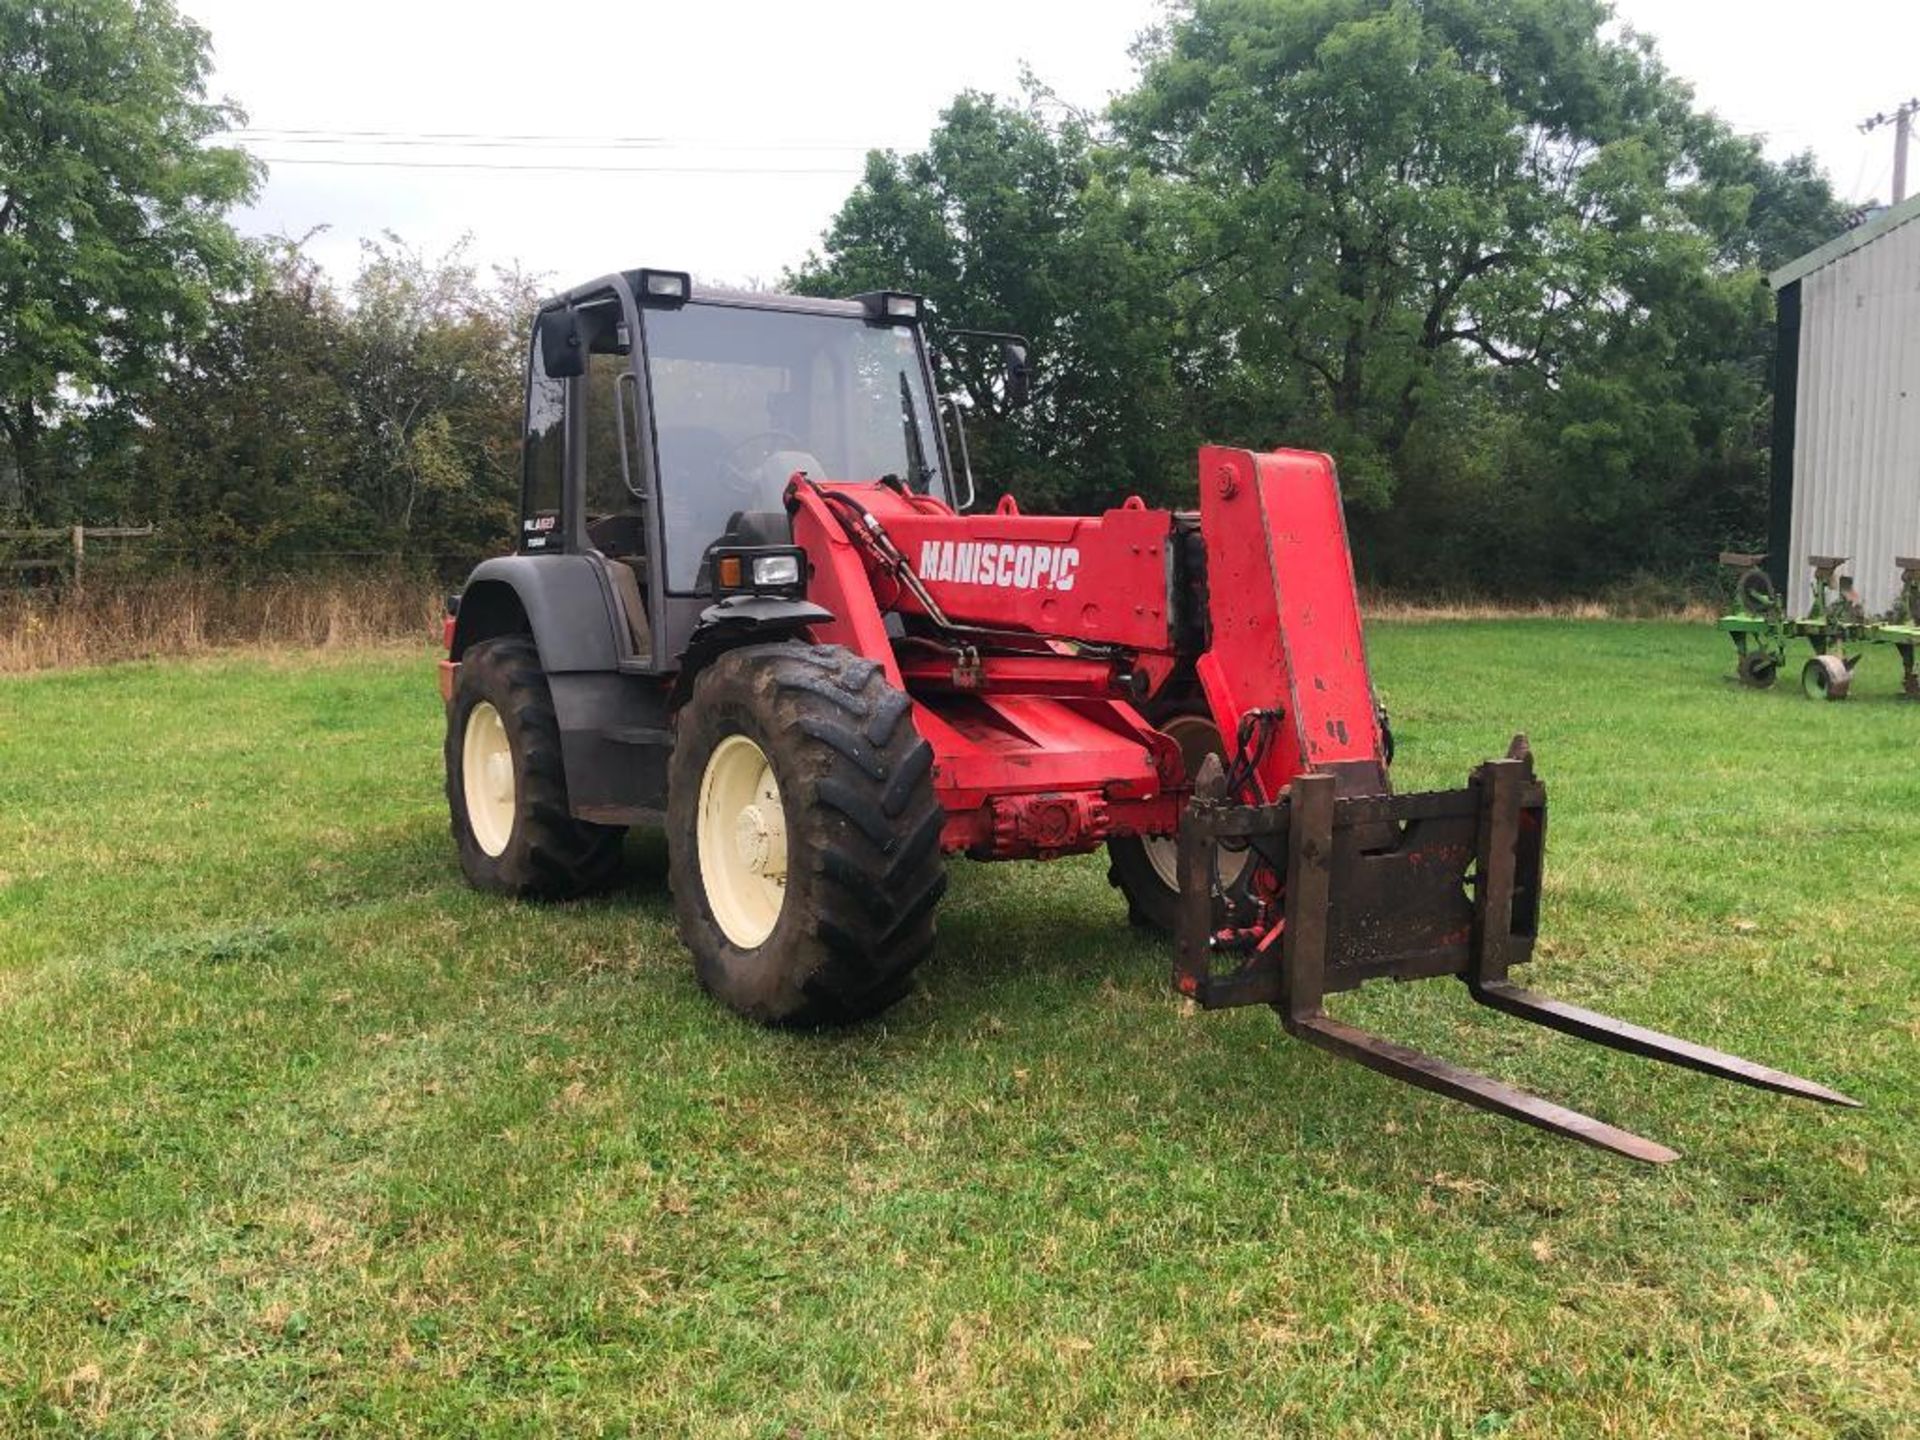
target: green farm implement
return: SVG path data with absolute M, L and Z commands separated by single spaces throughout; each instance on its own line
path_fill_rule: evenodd
M 1882 618 L 1867 616 L 1849 576 L 1841 572 L 1848 558 L 1815 555 L 1808 559 L 1813 572 L 1813 600 L 1807 615 L 1793 619 L 1767 571 L 1761 568 L 1765 555 L 1722 553 L 1720 563 L 1737 571 L 1733 612 L 1721 618 L 1719 628 L 1731 636 L 1737 653 L 1736 671 L 1742 682 L 1757 689 L 1773 686 L 1796 638 L 1807 641 L 1813 652 L 1802 669 L 1802 689 L 1811 698 L 1838 701 L 1849 696 L 1853 671 L 1870 647 L 1890 644 L 1898 651 L 1903 666 L 1903 694 L 1920 700 L 1920 676 L 1915 675 L 1916 646 L 1920 646 L 1920 558 L 1899 557 L 1894 561 L 1901 574 L 1901 592 L 1891 612 Z

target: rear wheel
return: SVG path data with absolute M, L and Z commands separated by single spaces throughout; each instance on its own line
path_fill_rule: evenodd
M 1119 837 L 1108 841 L 1110 883 L 1122 891 L 1128 901 L 1130 921 L 1140 926 L 1172 934 L 1176 926 L 1180 898 L 1177 839 L 1170 837 Z M 1174 702 L 1148 716 L 1154 725 L 1179 745 L 1190 781 L 1208 754 L 1226 758 L 1220 734 L 1203 699 L 1195 697 Z M 1218 849 L 1215 858 L 1215 886 L 1226 895 L 1235 894 L 1246 875 L 1248 852 Z
M 446 789 L 452 827 L 465 877 L 477 888 L 524 897 L 565 898 L 606 887 L 620 872 L 623 829 L 575 820 L 569 812 L 559 727 L 533 638 L 517 634 L 482 642 L 465 652 L 448 714 L 445 747 Z
M 701 674 L 677 719 L 668 800 L 669 862 L 677 921 L 703 987 L 731 1009 L 763 1023 L 802 1028 L 847 1023 L 876 1014 L 902 997 L 934 942 L 934 911 L 947 882 L 939 842 L 944 816 L 932 792 L 932 750 L 912 725 L 908 696 L 888 683 L 878 665 L 839 648 L 783 644 L 738 648 L 719 657 Z

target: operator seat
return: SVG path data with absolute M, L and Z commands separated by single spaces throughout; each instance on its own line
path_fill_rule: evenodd
M 590 543 L 606 557 L 626 560 L 639 566 L 644 573 L 645 547 L 641 515 L 627 512 L 617 514 L 588 517 L 587 533 Z
M 762 546 L 791 545 L 793 541 L 791 517 L 783 510 L 768 511 L 736 511 L 729 518 L 720 543 L 736 546 Z

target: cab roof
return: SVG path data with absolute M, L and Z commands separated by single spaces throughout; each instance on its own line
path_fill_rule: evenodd
M 865 319 L 869 311 L 859 299 L 804 296 L 781 292 L 734 289 L 688 279 L 686 302 Z M 542 303 L 541 310 L 550 310 L 584 301 L 611 288 L 618 280 L 638 299 L 643 293 L 642 268 L 600 277 L 553 296 Z

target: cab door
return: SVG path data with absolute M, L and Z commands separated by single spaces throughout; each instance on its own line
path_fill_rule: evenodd
M 578 304 L 588 348 L 585 372 L 568 382 L 569 459 L 578 478 L 572 492 L 580 497 L 578 535 L 583 547 L 600 557 L 622 624 L 624 665 L 652 670 L 658 650 L 651 598 L 654 592 L 648 498 L 652 485 L 650 449 L 639 437 L 645 436 L 630 310 L 625 298 L 611 289 Z

